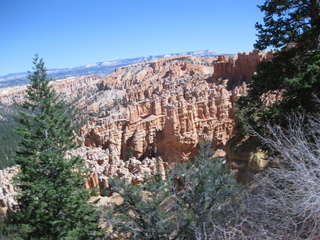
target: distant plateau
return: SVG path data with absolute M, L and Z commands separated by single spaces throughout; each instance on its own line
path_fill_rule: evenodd
M 115 60 L 111 61 L 99 62 L 76 67 L 57 69 L 49 69 L 47 72 L 49 77 L 55 80 L 68 78 L 73 77 L 89 75 L 97 75 L 103 77 L 108 75 L 112 73 L 117 68 L 141 62 L 155 59 L 160 58 L 167 56 L 173 56 L 182 54 L 180 53 L 170 53 L 172 54 L 167 54 L 152 56 L 147 56 L 132 58 Z M 27 84 L 29 80 L 27 78 L 28 72 L 21 72 L 19 73 L 13 73 L 2 76 L 0 76 L 0 88 L 9 87 L 18 85 Z M 218 54 L 210 50 L 203 50 L 199 51 L 186 52 L 187 54 L 204 57 L 215 57 L 222 54 Z M 229 56 L 234 54 L 223 54 Z

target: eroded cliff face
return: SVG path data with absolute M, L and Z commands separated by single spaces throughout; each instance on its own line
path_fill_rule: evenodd
M 227 89 L 232 90 L 236 86 L 238 86 L 244 83 L 248 84 L 251 82 L 253 74 L 256 72 L 256 68 L 259 63 L 264 60 L 271 60 L 273 57 L 273 52 L 264 52 L 256 50 L 249 53 L 237 54 L 237 56 L 225 57 L 227 56 L 219 56 L 217 60 L 213 62 L 214 66 L 214 73 L 211 79 L 214 82 L 218 82 L 224 79 L 228 79 L 228 84 Z
M 103 113 L 98 117 L 93 119 L 82 129 L 78 140 L 83 146 L 81 151 L 84 157 L 91 151 L 98 151 L 104 155 L 103 160 L 95 160 L 85 157 L 86 161 L 94 168 L 99 169 L 100 175 L 94 177 L 96 182 L 106 177 L 106 170 L 112 161 L 123 161 L 123 165 L 132 158 L 142 161 L 147 158 L 160 157 L 166 165 L 178 161 L 187 161 L 196 154 L 199 141 L 204 140 L 212 140 L 212 147 L 217 150 L 216 155 L 224 156 L 227 142 L 235 133 L 232 109 L 239 96 L 246 93 L 246 88 L 260 61 L 271 58 L 272 54 L 256 51 L 250 53 L 245 53 L 232 57 L 220 57 L 216 59 L 208 59 L 186 55 L 164 58 L 120 68 L 99 83 L 100 92 L 125 89 L 125 103 L 118 111 L 107 114 Z
M 52 80 L 51 84 L 56 91 L 61 94 L 64 99 L 68 102 L 72 101 L 90 92 L 97 92 L 97 83 L 101 81 L 101 77 L 92 75 L 88 76 L 72 77 L 65 79 L 53 81 Z M 0 88 L 0 106 L 5 107 L 9 106 L 16 103 L 20 104 L 24 102 L 26 98 L 26 85 L 22 85 L 18 86 L 4 88 Z
M 25 93 L 26 87 L 24 84 L 23 86 L 19 86 L 3 88 L 0 89 L 0 107 L 6 107 L 14 104 L 15 103 L 22 103 L 24 100 L 26 95 Z
M 110 157 L 126 160 L 128 155 L 141 159 L 158 155 L 167 162 L 186 160 L 193 155 L 200 140 L 211 139 L 215 148 L 222 149 L 233 130 L 232 115 L 231 111 L 236 94 L 243 93 L 242 86 L 238 87 L 234 92 L 227 91 L 225 85 L 208 83 L 207 79 L 212 76 L 213 70 L 211 63 L 199 57 L 187 56 L 170 57 L 121 68 L 100 83 L 98 88 L 102 91 L 111 91 L 109 89 L 126 89 L 126 105 L 117 112 L 108 117 L 102 116 L 92 120 L 82 131 L 81 140 L 85 146 L 94 148 L 99 147 L 109 151 Z
M 114 73 L 104 78 L 92 76 L 77 80 L 73 79 L 59 81 L 55 87 L 59 91 L 63 93 L 66 98 L 75 99 L 75 96 L 84 95 L 76 101 L 80 108 L 85 112 L 95 113 L 99 117 L 93 117 L 81 130 L 77 140 L 82 146 L 72 153 L 80 155 L 91 169 L 91 176 L 86 185 L 89 188 L 97 187 L 102 189 L 108 185 L 108 177 L 116 175 L 127 179 L 135 184 L 141 182 L 146 173 L 154 174 L 158 170 L 162 171 L 172 163 L 176 161 L 187 161 L 196 154 L 199 141 L 204 140 L 211 140 L 217 156 L 224 156 L 227 150 L 226 145 L 227 141 L 235 135 L 235 127 L 232 110 L 237 99 L 244 94 L 258 63 L 272 57 L 272 53 L 255 52 L 239 54 L 232 57 L 204 58 L 188 55 L 183 55 L 153 60 L 116 69 Z M 0 173 L 0 181 L 4 177 Z M 0 196 L 3 203 L 4 196 Z

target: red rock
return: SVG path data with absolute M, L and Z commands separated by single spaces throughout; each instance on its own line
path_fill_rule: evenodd
M 91 169 L 92 174 L 85 186 L 89 188 L 96 187 L 103 188 L 108 186 L 108 176 L 118 176 L 136 184 L 142 182 L 146 174 L 155 174 L 159 169 L 164 175 L 164 169 L 176 161 L 187 161 L 196 154 L 199 141 L 204 140 L 212 140 L 212 147 L 217 150 L 217 155 L 224 156 L 227 142 L 235 133 L 232 109 L 236 101 L 241 95 L 246 93 L 246 87 L 255 71 L 258 63 L 272 58 L 272 53 L 255 52 L 239 54 L 232 57 L 220 56 L 214 60 L 212 66 L 212 58 L 204 58 L 188 55 L 169 57 L 136 64 L 116 69 L 114 73 L 104 78 L 91 76 L 62 80 L 54 83 L 54 88 L 58 91 L 63 93 L 67 100 L 73 99 L 79 94 L 87 97 L 80 98 L 77 103 L 84 113 L 97 113 L 99 117 L 90 118 L 89 122 L 83 126 L 76 140 L 83 146 L 71 153 L 80 155 Z M 10 99 L 23 100 L 22 89 L 11 92 L 0 91 L 0 102 L 10 105 Z M 125 99 L 125 106 L 119 106 L 111 111 L 109 108 Z

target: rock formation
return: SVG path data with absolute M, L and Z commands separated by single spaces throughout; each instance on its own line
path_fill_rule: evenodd
M 23 86 L 19 86 L 3 88 L 0 88 L 0 107 L 3 106 L 9 106 L 14 104 L 15 103 L 22 103 L 24 100 L 26 95 L 25 92 L 26 87 L 24 84 Z
M 265 60 L 269 60 L 273 58 L 273 52 L 264 52 L 256 50 L 247 54 L 248 53 L 239 54 L 235 57 L 233 56 L 229 57 L 223 56 L 219 56 L 217 60 L 213 62 L 214 66 L 214 73 L 212 77 L 212 81 L 216 82 L 220 80 L 228 79 L 228 90 L 232 89 L 236 86 L 238 86 L 244 83 L 249 84 L 251 81 L 253 76 L 256 71 L 256 67 L 261 61 Z
M 127 159 L 127 153 L 131 152 L 133 156 L 141 160 L 146 157 L 151 157 L 156 154 L 160 156 L 167 162 L 172 162 L 176 160 L 186 160 L 194 154 L 199 140 L 214 139 L 214 148 L 223 147 L 229 135 L 232 135 L 233 124 L 231 117 L 232 104 L 230 98 L 234 97 L 231 92 L 227 91 L 223 85 L 210 84 L 207 80 L 212 75 L 213 69 L 210 63 L 199 57 L 191 56 L 178 56 L 165 58 L 120 68 L 100 83 L 99 88 L 102 92 L 106 89 L 126 89 L 126 107 L 107 117 L 103 116 L 92 120 L 81 132 L 84 145 L 91 147 L 99 147 L 109 150 L 109 155 L 115 158 Z M 237 89 L 238 94 L 242 91 Z
M 17 204 L 15 200 L 16 190 L 13 186 L 11 181 L 13 176 L 17 173 L 18 169 L 17 167 L 12 167 L 2 170 L 0 170 L 0 214 L 6 215 L 8 212 L 12 212 L 13 210 L 13 206 Z
M 228 165 L 231 170 L 235 170 L 237 173 L 237 179 L 241 182 L 247 182 L 250 180 L 252 173 L 256 173 L 264 169 L 268 162 L 265 155 L 265 151 L 260 148 L 260 141 L 255 137 L 251 137 L 247 136 L 241 137 L 236 135 L 229 140 L 226 146 L 226 158 Z
M 82 128 L 78 140 L 83 146 L 83 156 L 88 151 L 103 151 L 105 161 L 106 163 L 122 161 L 124 165 L 132 157 L 136 160 L 142 161 L 147 158 L 161 157 L 166 164 L 170 164 L 176 161 L 187 161 L 195 155 L 199 141 L 204 140 L 212 140 L 212 147 L 216 149 L 217 155 L 224 156 L 227 142 L 235 133 L 232 109 L 238 97 L 246 92 L 246 87 L 255 71 L 257 64 L 261 61 L 270 59 L 273 54 L 257 51 L 226 58 L 221 56 L 213 61 L 204 58 L 186 55 L 164 58 L 119 68 L 115 72 L 104 79 L 98 85 L 101 92 L 125 89 L 125 103 L 114 112 L 102 112 L 100 116 L 91 120 L 87 125 Z M 95 168 L 109 168 L 97 160 L 85 159 Z M 107 176 L 105 170 L 100 170 L 98 178 L 103 179 Z M 95 102 L 99 105 L 103 103 Z
M 77 96 L 81 95 L 77 102 L 82 110 L 95 114 L 81 130 L 77 140 L 82 146 L 71 154 L 80 155 L 91 169 L 91 176 L 86 185 L 89 188 L 97 187 L 101 189 L 108 185 L 108 177 L 116 175 L 127 179 L 135 184 L 141 182 L 146 173 L 153 174 L 159 170 L 163 172 L 165 168 L 176 161 L 187 161 L 196 154 L 199 141 L 204 140 L 212 140 L 212 146 L 216 151 L 216 155 L 225 156 L 226 152 L 226 143 L 235 133 L 232 109 L 239 96 L 246 93 L 246 87 L 255 71 L 258 62 L 272 58 L 272 54 L 256 51 L 249 53 L 245 53 L 230 57 L 221 56 L 217 58 L 205 58 L 189 55 L 183 55 L 152 60 L 116 69 L 114 73 L 104 78 L 94 76 L 56 81 L 54 87 L 72 100 Z M 255 164 L 260 161 L 253 160 L 251 165 Z M 5 102 L 4 98 L 0 96 L 0 101 Z M 233 160 L 229 159 L 231 166 Z
M 71 77 L 66 79 L 60 80 L 52 81 L 53 88 L 58 92 L 62 94 L 63 98 L 68 102 L 73 100 L 88 93 L 89 91 L 93 92 L 97 91 L 97 84 L 101 79 L 101 77 L 92 75 L 93 76 Z M 26 85 L 22 85 L 18 86 L 4 88 L 0 88 L 0 105 L 5 106 L 9 106 L 15 103 L 19 104 L 25 101 L 26 93 Z

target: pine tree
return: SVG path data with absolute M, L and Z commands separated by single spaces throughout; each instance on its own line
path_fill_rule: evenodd
M 271 46 L 277 48 L 281 48 L 289 44 L 299 44 L 299 45 L 309 49 L 319 49 L 319 31 L 320 17 L 319 19 L 320 4 L 319 0 L 266 0 L 264 4 L 258 6 L 261 11 L 265 13 L 264 24 L 256 23 L 256 28 L 258 31 L 258 39 L 254 47 L 261 50 Z
M 287 126 L 286 116 L 294 112 L 304 110 L 311 113 L 317 111 L 317 105 L 314 100 L 315 97 L 320 97 L 320 51 L 319 47 L 320 35 L 320 4 L 319 0 L 266 0 L 264 4 L 258 7 L 265 13 L 264 24 L 256 24 L 258 39 L 254 47 L 262 50 L 268 47 L 275 47 L 276 51 L 274 57 L 271 61 L 262 62 L 257 69 L 257 73 L 249 87 L 248 95 L 240 98 L 238 102 L 238 107 L 237 111 L 238 121 L 242 127 L 248 125 L 259 131 L 266 122 L 272 122 L 280 124 L 283 126 Z M 278 94 L 281 100 L 277 101 L 271 105 L 267 105 L 266 97 L 271 94 Z
M 232 206 L 235 195 L 240 191 L 240 186 L 236 181 L 233 174 L 229 174 L 226 166 L 221 158 L 216 158 L 212 157 L 214 152 L 211 148 L 211 142 L 199 142 L 200 149 L 193 160 L 182 164 L 172 172 L 176 188 L 174 188 L 177 202 L 177 220 L 179 224 L 179 235 L 184 239 L 205 239 L 205 237 L 212 229 L 213 224 L 218 224 L 224 222 L 224 215 L 226 206 Z
M 34 59 L 33 73 L 30 72 L 28 77 L 32 83 L 27 87 L 27 99 L 22 106 L 24 110 L 20 112 L 20 116 L 17 120 L 22 126 L 16 129 L 21 138 L 21 151 L 17 152 L 15 159 L 21 170 L 15 179 L 16 186 L 19 190 L 17 211 L 9 217 L 10 223 L 15 224 L 23 239 L 98 239 L 100 235 L 99 224 L 99 216 L 94 206 L 88 203 L 91 192 L 84 188 L 85 178 L 88 172 L 81 158 L 68 154 L 68 150 L 74 149 L 76 145 L 73 140 L 74 136 L 66 111 L 64 102 L 59 99 L 59 95 L 49 86 L 50 79 L 47 78 L 43 60 L 36 55 Z
M 185 163 L 177 164 L 177 167 L 166 173 L 166 179 L 158 175 L 149 178 L 142 184 L 136 186 L 122 180 L 115 178 L 110 179 L 109 184 L 110 184 L 109 191 L 118 193 L 123 198 L 123 203 L 119 205 L 113 203 L 106 211 L 107 219 L 112 225 L 115 234 L 123 233 L 120 238 L 124 239 L 129 232 L 129 239 L 206 239 L 205 236 L 210 234 L 215 224 L 223 222 L 227 206 L 229 207 L 233 204 L 234 196 L 239 193 L 240 187 L 237 183 L 233 175 L 228 173 L 226 166 L 221 159 L 212 157 L 213 152 L 211 148 L 211 143 L 201 143 L 199 153 L 192 161 Z
M 168 178 L 164 178 L 159 172 L 154 176 L 146 176 L 146 181 L 139 185 L 134 185 L 126 180 L 115 177 L 109 179 L 110 188 L 105 190 L 109 192 L 116 193 L 120 195 L 123 201 L 120 205 L 115 203 L 111 204 L 105 209 L 106 220 L 110 222 L 113 230 L 112 235 L 116 234 L 122 239 L 144 239 L 148 240 L 167 239 L 171 239 L 172 236 L 177 226 L 174 216 L 176 214 L 172 210 L 174 207 L 174 201 L 172 193 L 170 190 L 170 183 Z

